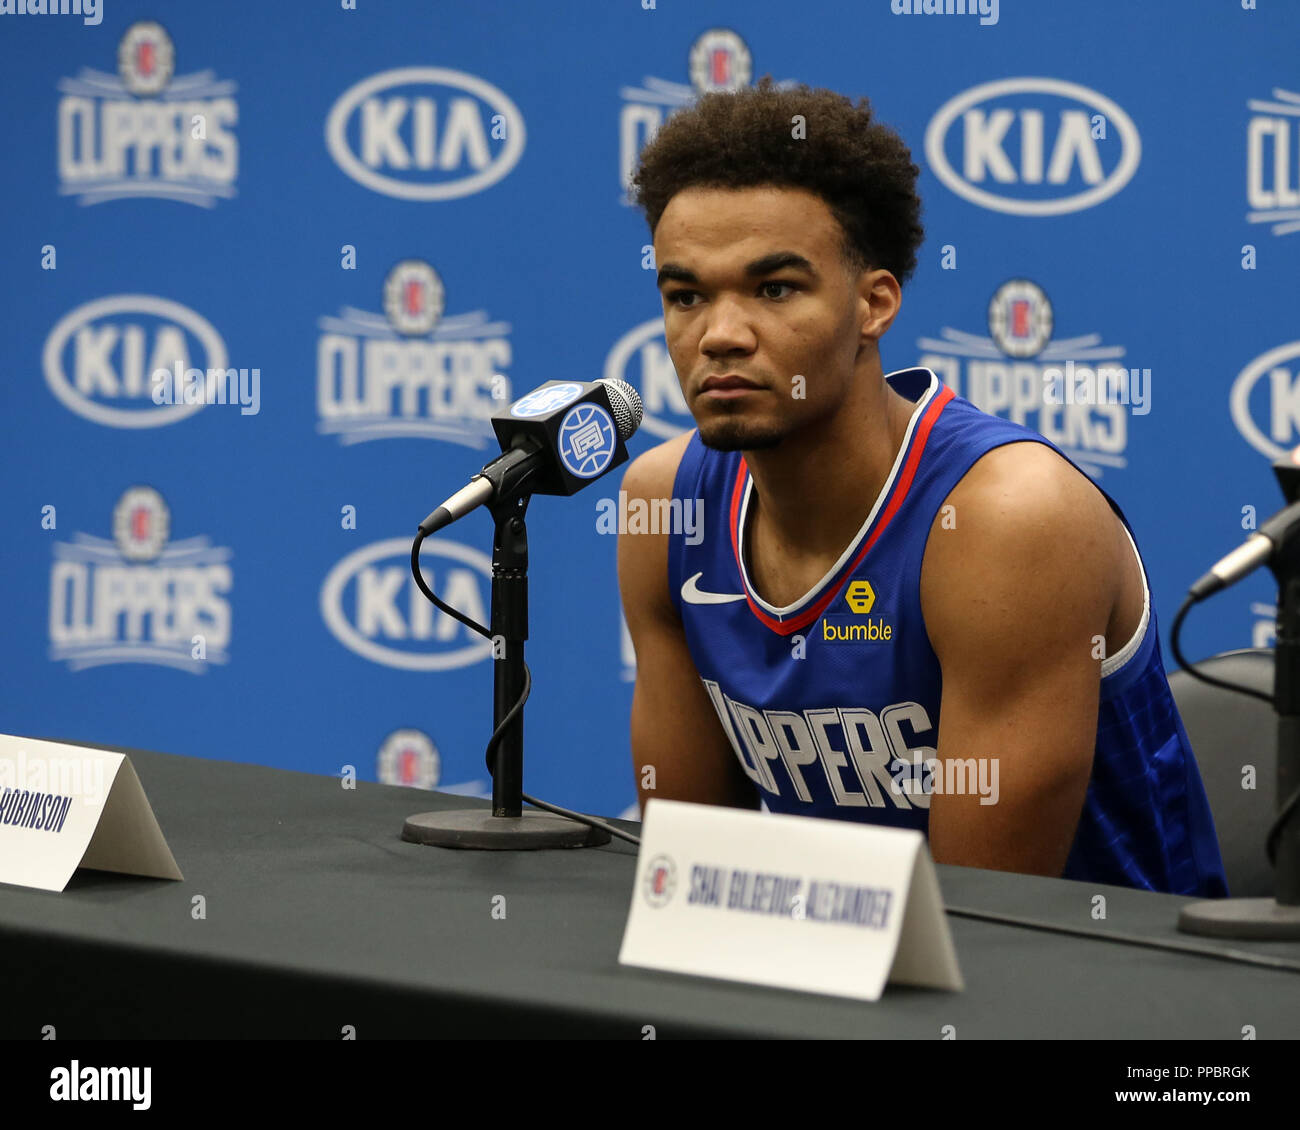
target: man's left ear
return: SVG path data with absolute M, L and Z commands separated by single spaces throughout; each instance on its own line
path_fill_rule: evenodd
M 858 291 L 860 300 L 866 308 L 861 334 L 864 339 L 876 341 L 888 331 L 901 307 L 901 286 L 890 271 L 882 268 L 862 273 L 859 279 Z

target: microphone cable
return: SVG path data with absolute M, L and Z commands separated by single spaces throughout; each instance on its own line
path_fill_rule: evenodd
M 1247 686 L 1210 676 L 1198 670 L 1183 654 L 1180 643 L 1180 635 L 1183 622 L 1193 605 L 1199 602 L 1190 594 L 1184 601 L 1175 618 L 1171 630 L 1171 650 L 1180 667 L 1193 677 L 1204 683 L 1258 699 L 1274 707 L 1274 697 Z M 1283 829 L 1300 803 L 1300 788 L 1296 788 L 1280 807 L 1278 813 L 1267 834 L 1265 843 L 1268 860 L 1275 869 L 1278 847 Z
M 1183 622 L 1193 606 L 1199 602 L 1190 594 L 1184 601 L 1174 619 L 1171 630 L 1171 650 L 1180 667 L 1192 677 L 1204 683 L 1256 698 L 1273 705 L 1273 696 L 1243 685 L 1220 679 L 1203 673 L 1183 655 L 1180 643 L 1181 630 Z
M 413 542 L 411 556 L 411 566 L 414 579 L 421 592 L 435 607 L 485 638 L 492 639 L 492 633 L 488 628 L 444 602 L 429 588 L 422 575 L 419 562 L 420 548 L 427 535 L 421 528 Z M 579 813 L 521 793 L 522 800 L 531 806 L 603 831 L 611 836 L 639 845 L 639 838 L 598 818 Z M 494 780 L 493 755 L 507 728 L 519 715 L 531 692 L 531 671 L 525 661 L 524 665 L 524 682 L 520 696 L 493 732 L 486 746 L 485 758 L 489 774 Z
M 1034 920 L 1012 915 L 955 906 L 945 906 L 945 913 L 958 917 L 988 921 L 993 923 L 1139 947 L 1208 958 L 1288 972 L 1300 973 L 1300 960 L 1238 949 L 1226 948 L 1222 949 L 1198 943 L 1144 937 L 1127 933 L 1101 933 L 1078 927 Z

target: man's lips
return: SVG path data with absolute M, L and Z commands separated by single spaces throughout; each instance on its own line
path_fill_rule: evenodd
M 730 374 L 719 376 L 710 376 L 703 381 L 700 387 L 700 395 L 712 394 L 719 396 L 729 396 L 740 395 L 746 392 L 761 390 L 761 386 L 746 378 L 735 374 Z

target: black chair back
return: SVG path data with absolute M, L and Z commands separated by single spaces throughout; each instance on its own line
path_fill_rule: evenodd
M 1189 737 L 1212 810 L 1231 897 L 1270 897 L 1274 894 L 1274 878 L 1264 844 L 1276 810 L 1276 715 L 1268 703 L 1198 681 L 1180 669 L 1169 674 L 1169 685 Z M 1270 647 L 1229 651 L 1196 663 L 1197 669 L 1208 675 L 1250 687 L 1272 696 L 1274 676 L 1274 652 Z M 1254 768 L 1254 789 L 1243 788 L 1248 766 Z

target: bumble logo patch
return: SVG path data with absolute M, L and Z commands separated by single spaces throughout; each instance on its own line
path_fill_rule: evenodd
M 892 642 L 894 638 L 894 627 L 881 615 L 869 616 L 876 604 L 877 596 L 875 589 L 868 580 L 860 579 L 851 582 L 844 591 L 844 604 L 853 614 L 826 615 L 822 618 L 820 637 L 825 642 L 846 642 L 879 643 Z
M 875 593 L 869 581 L 865 580 L 857 580 L 850 583 L 845 594 L 845 601 L 855 614 L 864 615 L 870 613 L 875 601 Z

